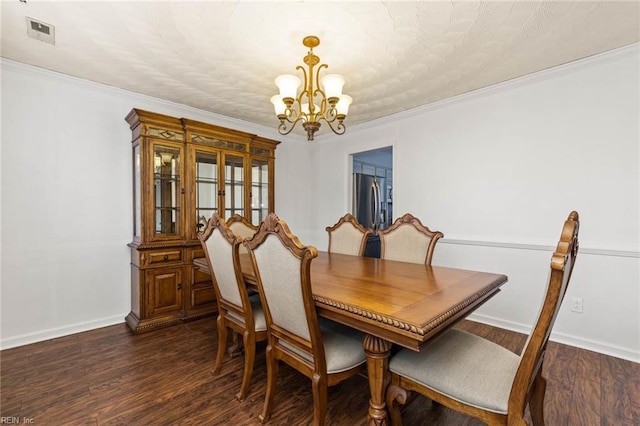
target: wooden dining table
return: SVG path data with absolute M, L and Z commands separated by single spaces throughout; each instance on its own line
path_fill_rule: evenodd
M 319 252 L 318 257 L 311 261 L 311 278 L 313 297 L 319 315 L 360 330 L 364 333 L 363 345 L 367 359 L 367 368 L 370 391 L 368 425 L 387 425 L 388 415 L 385 400 L 385 391 L 389 382 L 388 361 L 393 344 L 417 351 L 425 350 L 431 340 L 468 315 L 500 291 L 500 287 L 507 282 L 507 276 L 500 274 L 380 259 L 323 252 Z M 243 276 L 248 286 L 256 288 L 255 275 L 249 254 L 241 254 L 240 259 Z M 206 259 L 195 259 L 194 264 L 206 273 L 210 273 Z

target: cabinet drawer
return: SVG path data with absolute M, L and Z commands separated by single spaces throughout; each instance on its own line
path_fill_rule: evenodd
M 212 285 L 211 282 L 211 276 L 208 274 L 204 273 L 197 268 L 193 268 L 193 278 L 192 283 L 194 284 L 203 283 L 207 283 L 208 285 Z
M 167 250 L 167 251 L 148 253 L 147 264 L 154 264 L 171 262 L 182 261 L 182 250 Z
M 215 292 L 213 287 L 210 282 L 208 283 L 201 283 L 193 285 L 191 289 L 191 308 L 196 308 L 207 305 L 212 304 L 215 300 Z

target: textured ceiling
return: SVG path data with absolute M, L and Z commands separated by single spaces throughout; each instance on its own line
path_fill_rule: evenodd
M 640 41 L 639 1 L 449 1 L 389 2 L 373 1 L 325 2 L 314 1 L 208 2 L 162 1 L 130 2 L 32 1 L 2 0 L 1 5 L 2 57 L 236 118 L 273 127 L 278 125 L 269 99 L 278 90 L 272 80 L 281 73 L 293 73 L 307 51 L 301 42 L 305 35 L 317 35 L 322 42 L 314 51 L 329 67 L 328 72 L 343 74 L 347 81 L 344 91 L 354 99 L 346 125 L 358 124 Z M 26 16 L 55 26 L 55 46 L 27 37 Z

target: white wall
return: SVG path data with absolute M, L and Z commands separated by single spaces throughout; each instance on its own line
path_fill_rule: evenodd
M 2 59 L 1 245 L 0 344 L 5 348 L 121 322 L 130 310 L 130 254 L 126 245 L 132 239 L 131 132 L 124 118 L 133 107 L 208 122 L 281 140 L 275 129 L 256 125 L 16 63 Z M 277 148 L 276 184 L 283 194 L 306 193 L 304 165 L 308 160 L 305 141 L 298 143 L 291 141 Z M 311 208 L 309 199 L 301 203 L 276 195 L 276 206 L 305 214 L 305 210 Z M 280 162 L 296 163 L 301 169 L 280 167 Z
M 421 218 L 426 225 L 445 234 L 434 256 L 434 264 L 508 273 L 510 279 L 500 294 L 476 312 L 473 318 L 519 331 L 529 331 L 541 301 L 552 247 L 557 243 L 563 222 L 571 210 L 577 210 L 581 216 L 580 253 L 567 296 L 554 329 L 553 339 L 630 359 L 640 361 L 640 138 L 640 91 L 639 46 L 634 46 L 540 73 L 347 130 L 345 135 L 316 141 L 314 156 L 332 174 L 319 174 L 315 184 L 320 200 L 312 243 L 326 248 L 326 235 L 319 231 L 349 209 L 349 154 L 392 144 L 394 156 L 394 218 L 408 211 Z M 574 297 L 584 298 L 584 313 L 570 313 L 570 300 Z
M 475 319 L 522 331 L 532 324 L 543 289 L 552 247 L 557 241 L 562 224 L 571 209 L 581 212 L 581 250 L 568 296 L 584 298 L 584 314 L 571 313 L 564 303 L 552 338 L 640 362 L 639 147 L 639 49 L 635 46 L 384 119 L 350 128 L 344 136 L 321 135 L 311 144 L 295 136 L 281 137 L 271 129 L 2 60 L 1 245 L 1 346 L 5 348 L 120 322 L 130 310 L 129 253 L 126 245 L 131 239 L 131 174 L 130 131 L 124 118 L 132 107 L 219 124 L 283 141 L 276 151 L 276 212 L 304 242 L 325 250 L 327 244 L 325 228 L 350 209 L 349 154 L 392 145 L 394 154 L 394 215 L 409 211 L 422 218 L 427 226 L 445 233 L 433 259 L 436 264 L 507 273 L 510 278 L 503 291 L 474 314 Z

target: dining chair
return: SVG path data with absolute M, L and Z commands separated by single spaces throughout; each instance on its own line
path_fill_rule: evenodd
M 235 235 L 240 237 L 244 240 L 252 237 L 256 232 L 258 227 L 254 225 L 248 220 L 245 217 L 238 214 L 234 214 L 226 220 L 226 224 L 233 233 Z M 240 244 L 240 253 L 246 253 L 246 249 L 244 245 Z
M 420 220 L 409 213 L 406 213 L 395 221 L 389 228 L 378 231 L 381 243 L 381 259 L 395 260 L 414 263 L 423 263 L 430 266 L 437 241 L 445 235 L 441 232 L 437 231 L 432 231 L 427 227 L 422 224 Z
M 511 425 L 524 425 L 525 408 L 528 404 L 533 425 L 544 425 L 543 409 L 546 381 L 542 375 L 544 357 L 549 336 L 570 280 L 578 249 L 579 215 L 573 210 L 565 221 L 557 247 L 551 258 L 549 276 L 543 302 L 536 322 L 520 355 L 516 354 L 497 344 L 475 335 L 452 328 L 419 353 L 404 349 L 400 351 L 390 360 L 391 382 L 386 397 L 393 425 L 401 425 L 401 417 L 398 403 L 404 404 L 407 399 L 407 391 L 414 391 L 452 409 L 476 418 L 488 424 Z
M 339 253 L 357 256 L 363 256 L 368 236 L 372 234 L 372 230 L 366 228 L 359 223 L 356 218 L 347 212 L 334 226 L 326 227 L 329 237 L 328 252 L 335 253 Z
M 201 215 L 197 217 L 197 222 L 196 227 L 197 233 L 201 233 L 205 230 L 208 223 L 208 220 L 206 216 L 202 215 Z
M 229 228 L 216 212 L 208 221 L 207 229 L 199 236 L 210 269 L 218 307 L 217 327 L 218 337 L 218 344 L 216 361 L 213 373 L 218 374 L 221 370 L 222 362 L 227 343 L 228 329 L 242 336 L 244 351 L 244 371 L 240 391 L 235 395 L 238 400 L 243 401 L 247 394 L 253 370 L 255 356 L 256 342 L 267 340 L 267 327 L 263 309 L 258 295 L 249 296 L 242 274 L 239 257 L 239 249 L 241 242 L 241 238 L 233 234 Z
M 257 284 L 264 309 L 268 331 L 268 343 L 266 351 L 267 375 L 267 386 L 264 407 L 259 419 L 263 424 L 270 418 L 280 360 L 312 379 L 313 409 L 313 425 L 324 425 L 327 405 L 327 387 L 332 386 L 364 370 L 366 360 L 362 343 L 363 336 L 359 331 L 319 317 L 316 311 L 312 294 L 310 272 L 311 262 L 319 254 L 314 246 L 303 246 L 297 237 L 292 234 L 287 224 L 271 212 L 260 225 L 254 237 L 243 242 L 249 251 L 253 263 Z

